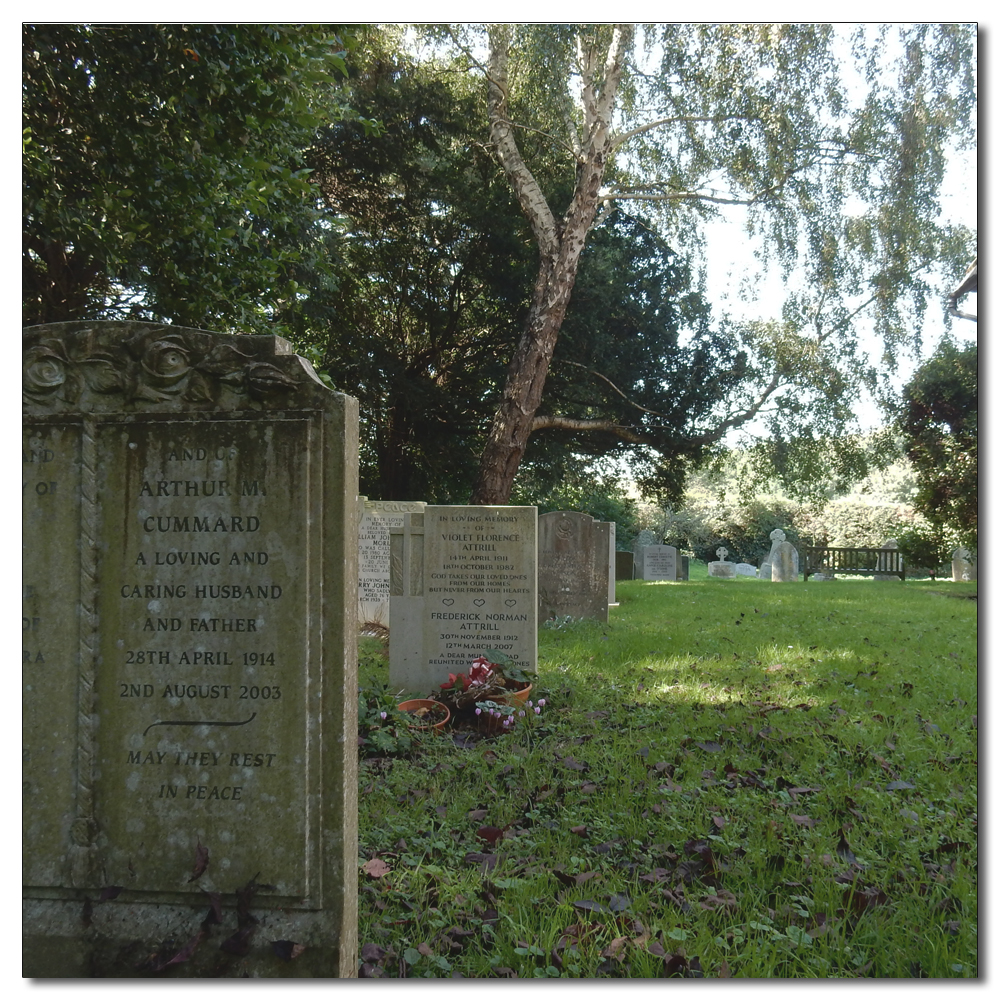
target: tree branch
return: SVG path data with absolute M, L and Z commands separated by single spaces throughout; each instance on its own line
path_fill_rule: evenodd
M 647 408 L 633 401 L 619 388 L 609 379 L 600 373 L 579 363 L 570 361 L 565 361 L 562 363 L 579 367 L 598 378 L 604 381 L 630 405 L 644 412 L 666 419 L 670 419 L 667 415 Z
M 600 419 L 580 419 L 554 415 L 536 415 L 532 421 L 530 432 L 551 428 L 587 432 L 598 431 L 610 433 L 630 443 L 639 444 L 646 444 L 656 447 L 653 441 L 633 429 L 610 420 Z
M 741 426 L 756 416 L 767 401 L 781 385 L 780 375 L 776 372 L 754 404 L 741 413 L 722 421 L 716 428 L 700 435 L 694 436 L 690 439 L 693 443 L 706 444 L 712 444 L 720 440 L 730 430 Z

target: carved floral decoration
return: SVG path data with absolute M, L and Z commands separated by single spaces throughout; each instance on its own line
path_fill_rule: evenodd
M 226 337 L 198 331 L 173 329 L 169 327 L 124 325 L 124 332 L 136 331 L 115 341 L 110 334 L 121 334 L 110 325 L 97 325 L 59 332 L 49 337 L 39 329 L 40 338 L 23 352 L 23 391 L 26 404 L 80 403 L 86 396 L 120 394 L 124 402 L 139 405 L 173 401 L 217 403 L 223 394 L 243 395 L 257 402 L 297 387 L 308 377 L 300 366 L 288 366 L 293 374 L 261 358 L 261 338 Z

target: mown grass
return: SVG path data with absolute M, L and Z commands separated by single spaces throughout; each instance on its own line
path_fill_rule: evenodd
M 977 608 L 975 584 L 845 580 L 777 585 L 752 579 L 717 581 L 694 576 L 685 584 L 621 583 L 609 623 L 572 622 L 539 631 L 539 678 L 533 696 L 547 700 L 541 715 L 521 720 L 515 732 L 488 740 L 461 733 L 396 741 L 406 734 L 390 713 L 384 724 L 371 706 L 387 699 L 387 664 L 377 640 L 362 640 L 361 677 L 367 711 L 360 777 L 360 934 L 363 976 L 667 977 L 977 977 Z

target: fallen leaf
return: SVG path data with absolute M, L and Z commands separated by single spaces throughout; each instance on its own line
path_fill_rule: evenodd
M 807 816 L 801 815 L 789 814 L 789 818 L 795 823 L 800 826 L 803 826 L 809 828 L 816 826 L 817 821 Z
M 363 945 L 360 952 L 362 960 L 366 962 L 379 962 L 385 956 L 386 952 L 382 947 L 375 943 L 370 942 Z
M 617 937 L 612 940 L 610 944 L 600 951 L 600 956 L 607 958 L 617 957 L 619 953 L 624 947 L 629 938 L 626 937 Z
M 570 832 L 582 837 L 587 837 L 587 825 L 578 825 L 570 828 Z
M 364 873 L 373 878 L 380 878 L 391 872 L 391 869 L 387 863 L 381 859 L 376 858 L 368 861 L 362 867 Z

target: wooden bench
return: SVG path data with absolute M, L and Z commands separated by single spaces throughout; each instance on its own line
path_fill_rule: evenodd
M 803 548 L 805 581 L 812 574 L 824 571 L 836 574 L 859 575 L 887 575 L 898 576 L 901 580 L 905 580 L 905 567 L 901 552 L 897 549 L 877 548 L 858 548 L 815 546 Z

